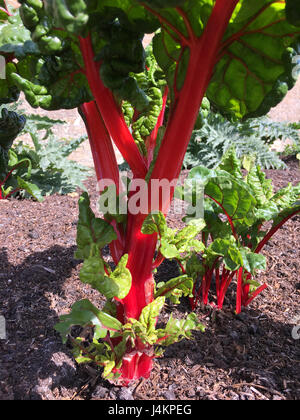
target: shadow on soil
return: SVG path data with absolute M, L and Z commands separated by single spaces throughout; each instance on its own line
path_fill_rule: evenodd
M 0 313 L 6 318 L 7 341 L 0 340 L 0 399 L 53 399 L 52 389 L 62 387 L 74 389 L 76 366 L 62 344 L 59 336 L 52 327 L 59 321 L 54 305 L 61 306 L 62 311 L 68 311 L 68 297 L 64 295 L 63 286 L 65 281 L 79 262 L 73 259 L 75 247 L 65 248 L 55 246 L 44 252 L 35 253 L 27 257 L 21 265 L 15 266 L 9 264 L 5 248 L 0 250 L 0 309 Z

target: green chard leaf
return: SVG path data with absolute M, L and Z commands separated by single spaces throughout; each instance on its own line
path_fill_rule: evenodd
M 113 317 L 108 314 L 98 310 L 89 300 L 83 300 L 75 303 L 72 307 L 70 314 L 61 316 L 60 319 L 60 323 L 56 324 L 55 329 L 61 334 L 64 345 L 66 342 L 70 331 L 73 326 L 80 326 L 84 327 L 89 326 L 95 327 L 95 333 L 94 338 L 96 339 L 105 338 L 108 331 L 112 331 L 117 332 L 122 330 L 122 325 L 117 319 Z
M 243 223 L 250 226 L 253 222 L 254 212 L 256 201 L 251 190 L 245 182 L 240 178 L 240 174 L 236 177 L 225 171 L 220 169 L 210 170 L 204 167 L 196 167 L 190 171 L 188 178 L 188 183 L 197 182 L 203 185 L 205 195 L 217 205 L 213 207 L 215 215 L 223 213 L 228 217 L 237 228 Z M 211 225 L 212 221 L 211 217 L 209 219 L 205 219 L 206 225 Z M 189 199 L 189 200 L 196 201 L 195 191 Z M 210 214 L 206 212 L 206 216 Z
M 174 304 L 179 304 L 182 296 L 188 297 L 186 296 L 192 297 L 193 293 L 194 282 L 192 278 L 187 275 L 183 275 L 176 278 L 172 279 L 165 283 L 161 283 L 158 285 L 159 287 L 155 294 L 155 297 L 163 296 L 170 299 Z
M 103 219 L 96 218 L 90 207 L 90 201 L 87 193 L 83 193 L 79 201 L 79 218 L 77 234 L 77 243 L 78 249 L 76 253 L 76 258 L 81 259 L 87 259 L 90 257 L 98 257 L 101 250 L 106 245 L 117 239 L 117 236 L 112 226 Z
M 7 56 L 11 55 L 16 58 L 22 58 L 28 54 L 38 54 L 39 52 L 36 44 L 32 41 L 30 37 L 30 33 L 24 26 L 21 19 L 18 11 L 14 11 L 14 14 L 8 18 L 6 22 L 2 24 L 0 23 L 1 32 L 0 35 L 0 54 Z
M 182 254 L 188 254 L 194 251 L 201 252 L 204 248 L 202 242 L 197 240 L 196 236 L 202 231 L 205 226 L 205 222 L 200 219 L 196 221 L 194 220 L 189 223 L 186 227 L 179 231 L 168 228 L 165 217 L 162 212 L 148 215 L 144 222 L 142 229 L 142 233 L 147 234 L 152 234 L 157 233 L 160 241 L 160 246 L 159 250 L 164 257 L 168 259 L 182 259 Z
M 54 23 L 56 27 L 61 27 L 65 29 L 69 32 L 77 34 L 81 34 L 85 28 L 89 18 L 87 8 L 86 2 L 83 0 L 44 0 L 44 4 L 45 10 L 48 16 L 52 16 Z
M 165 303 L 165 297 L 161 296 L 157 298 L 143 309 L 139 319 L 139 322 L 146 328 L 147 334 L 148 335 L 150 335 L 155 332 L 157 319 Z
M 207 91 L 207 96 L 211 103 L 223 113 L 231 114 L 239 118 L 246 117 L 257 117 L 265 114 L 282 100 L 286 94 L 294 85 L 297 79 L 293 70 L 296 65 L 294 58 L 299 52 L 299 43 L 296 38 L 300 33 L 297 28 L 286 20 L 285 2 L 263 0 L 259 2 L 246 0 L 240 2 L 228 26 L 220 53 L 220 59 L 215 68 L 214 74 Z
M 120 299 L 124 299 L 128 294 L 131 288 L 132 281 L 132 277 L 130 272 L 126 266 L 127 266 L 128 260 L 128 256 L 126 253 L 120 260 L 117 266 L 113 272 L 110 276 L 110 280 L 116 284 L 118 285 L 119 291 L 115 296 L 119 298 Z
M 265 173 L 261 170 L 259 166 L 253 166 L 246 178 L 246 183 L 251 187 L 254 196 L 257 202 L 257 207 L 261 207 L 268 203 L 273 196 L 273 191 L 272 180 L 266 178 Z
M 105 296 L 107 299 L 111 299 L 115 297 L 119 299 L 124 299 L 128 294 L 130 290 L 132 280 L 130 271 L 126 267 L 128 260 L 128 255 L 124 255 L 113 272 L 108 276 L 105 271 L 105 263 L 101 257 L 97 256 L 93 256 L 86 259 L 80 272 L 80 279 L 83 283 L 88 284 Z
M 144 308 L 140 316 L 139 320 L 131 319 L 129 321 L 128 328 L 137 336 L 141 339 L 144 344 L 148 344 L 153 345 L 156 343 L 158 338 L 157 335 L 158 330 L 156 328 L 157 319 L 165 303 L 165 297 L 159 297 Z
M 212 268 L 216 261 L 218 257 L 222 257 L 226 269 L 231 271 L 235 271 L 243 265 L 243 258 L 234 238 L 226 239 L 217 238 L 207 249 L 204 253 L 205 265 L 207 267 Z
M 36 199 L 37 201 L 42 202 L 44 199 L 42 195 L 42 193 L 39 187 L 38 186 L 19 177 L 17 177 L 17 179 L 18 187 L 22 190 L 26 191 L 29 195 Z
M 266 257 L 263 255 L 251 252 L 248 248 L 240 248 L 240 250 L 243 260 L 243 267 L 247 272 L 252 274 L 255 275 L 258 269 L 259 270 L 266 270 L 267 268 Z
M 218 167 L 219 170 L 221 170 L 225 171 L 229 173 L 233 176 L 241 179 L 243 176 L 241 170 L 241 162 L 239 158 L 237 157 L 235 149 L 232 147 L 226 151 Z
M 190 313 L 186 318 L 181 320 L 177 319 L 174 319 L 172 315 L 169 320 L 165 329 L 158 330 L 159 345 L 163 346 L 167 346 L 175 343 L 180 341 L 184 339 L 192 339 L 192 331 L 198 331 L 205 332 L 205 327 L 199 321 L 197 315 L 194 313 Z

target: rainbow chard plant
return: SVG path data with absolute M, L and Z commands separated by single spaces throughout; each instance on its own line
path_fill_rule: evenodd
M 186 151 L 204 95 L 220 112 L 240 118 L 262 115 L 279 102 L 296 81 L 294 57 L 298 50 L 297 37 L 300 32 L 295 23 L 286 21 L 285 5 L 299 14 L 299 6 L 292 1 L 248 0 L 158 0 L 149 1 L 122 0 L 22 0 L 20 14 L 26 30 L 26 44 L 15 42 L 6 29 L 7 42 L 2 38 L 0 49 L 7 57 L 7 78 L 0 91 L 5 98 L 11 90 L 23 91 L 30 105 L 50 110 L 79 108 L 88 132 L 98 180 L 109 179 L 121 204 L 124 196 L 112 140 L 130 167 L 134 181 L 144 181 L 140 197 L 148 199 L 146 205 L 129 205 L 138 188 L 129 187 L 126 215 L 114 210 L 105 211 L 104 219 L 97 218 L 91 210 L 88 196 L 84 193 L 79 202 L 80 209 L 77 257 L 84 260 L 80 278 L 106 296 L 107 304 L 101 311 L 86 300 L 77 303 L 56 328 L 62 335 L 65 343 L 70 338 L 77 362 L 93 362 L 104 368 L 104 375 L 107 379 L 125 385 L 136 379 L 150 375 L 154 358 L 162 354 L 161 348 L 184 338 L 190 338 L 193 330 L 203 329 L 194 313 L 182 320 L 170 319 L 164 328 L 158 328 L 157 320 L 167 298 L 192 295 L 193 282 L 187 273 L 156 288 L 153 273 L 168 254 L 177 259 L 184 254 L 188 259 L 192 250 L 201 250 L 203 244 L 196 239 L 203 228 L 203 223 L 191 222 L 184 232 L 170 233 L 163 220 L 168 211 Z M 70 334 L 73 325 L 92 326 L 94 333 L 93 341 L 87 342 Z M 154 194 L 152 186 L 163 180 L 171 185 L 166 193 Z M 102 250 L 108 243 L 114 262 L 114 269 L 104 260 Z M 145 52 L 142 42 L 145 34 L 155 33 L 151 48 Z M 110 189 L 103 186 L 101 197 Z
M 182 269 L 183 273 L 194 279 L 194 290 L 191 305 L 193 310 L 199 301 L 207 306 L 213 278 L 215 280 L 217 308 L 222 309 L 226 293 L 233 280 L 236 279 L 236 314 L 241 313 L 242 306 L 247 307 L 261 292 L 267 288 L 266 284 L 260 285 L 255 278 L 258 270 L 266 270 L 266 258 L 260 252 L 282 226 L 300 212 L 300 184 L 296 186 L 289 185 L 275 193 L 270 179 L 266 179 L 266 175 L 254 162 L 255 158 L 245 158 L 243 164 L 236 156 L 233 148 L 225 154 L 219 167 L 215 169 L 208 169 L 204 167 L 198 167 L 191 169 L 186 182 L 189 192 L 184 194 L 184 187 L 179 187 L 176 192 L 177 196 L 185 200 L 191 205 L 196 201 L 197 197 L 196 185 L 200 186 L 204 197 L 204 215 L 205 227 L 202 234 L 203 244 L 202 256 L 201 262 L 195 253 L 185 260 Z M 192 207 L 189 217 L 193 218 Z M 242 174 L 242 168 L 246 174 Z

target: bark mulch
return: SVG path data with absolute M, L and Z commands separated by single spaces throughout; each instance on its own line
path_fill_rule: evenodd
M 71 306 L 76 300 L 88 298 L 100 307 L 103 303 L 103 297 L 79 281 L 80 262 L 74 259 L 79 193 L 66 196 L 51 196 L 42 203 L 14 200 L 0 202 L 0 314 L 6 318 L 7 340 L 0 340 L 0 400 L 54 400 L 73 399 L 96 400 L 220 400 L 297 400 L 300 396 L 300 341 L 292 338 L 292 331 L 300 322 L 299 300 L 300 292 L 300 266 L 299 249 L 300 217 L 296 216 L 280 230 L 264 251 L 268 258 L 268 271 L 260 275 L 259 282 L 268 282 L 269 288 L 238 316 L 234 314 L 234 288 L 230 289 L 222 312 L 199 307 L 196 312 L 207 328 L 206 333 L 196 333 L 194 341 L 184 341 L 167 349 L 164 358 L 156 360 L 151 377 L 128 388 L 118 388 L 101 379 L 100 373 L 92 367 L 77 366 L 67 348 L 62 345 L 60 337 L 53 329 L 61 314 L 68 313 Z M 266 171 L 277 187 L 283 187 L 289 182 L 300 182 L 300 173 L 297 161 L 288 161 L 289 169 L 285 171 Z M 188 301 L 184 300 L 178 307 L 168 305 L 162 315 L 162 320 L 173 312 L 175 316 L 182 317 L 189 311 Z M 170 261 L 161 266 L 156 278 L 163 280 L 176 276 L 176 266 Z M 95 183 L 93 178 L 86 183 L 95 204 L 97 195 Z M 180 225 L 181 219 L 170 213 L 169 220 L 173 227 Z

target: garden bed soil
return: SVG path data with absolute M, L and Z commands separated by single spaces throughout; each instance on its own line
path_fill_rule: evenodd
M 234 315 L 234 288 L 229 291 L 222 313 L 209 308 L 197 308 L 196 313 L 208 329 L 203 333 L 195 333 L 193 342 L 185 340 L 168 348 L 163 358 L 156 360 L 150 379 L 134 383 L 128 389 L 114 386 L 100 378 L 102 374 L 90 366 L 77 366 L 67 348 L 62 345 L 60 337 L 53 328 L 61 315 L 69 312 L 71 306 L 75 301 L 86 298 L 98 305 L 103 305 L 103 299 L 98 293 L 79 281 L 80 262 L 74 258 L 78 209 L 77 203 L 80 192 L 66 196 L 52 196 L 42 203 L 14 200 L 0 202 L 0 314 L 6 318 L 7 340 L 0 340 L 0 400 L 63 400 L 67 399 L 100 400 L 220 400 L 296 400 L 300 398 L 300 341 L 292 338 L 292 332 L 300 322 L 299 298 L 300 294 L 300 266 L 299 249 L 300 217 L 296 216 L 280 230 L 264 251 L 268 259 L 268 271 L 259 276 L 259 281 L 268 283 L 269 287 L 239 316 Z M 267 171 L 277 187 L 283 187 L 289 182 L 300 182 L 299 163 L 295 160 L 290 160 L 286 171 L 273 170 Z M 162 315 L 162 322 L 173 312 L 174 316 L 183 317 L 190 310 L 186 299 L 178 307 L 168 305 Z M 162 265 L 157 275 L 158 279 L 165 280 L 176 276 L 176 267 L 171 261 Z M 86 183 L 95 205 L 97 197 L 95 181 L 91 179 Z M 172 227 L 180 226 L 182 220 L 170 212 L 168 218 Z

